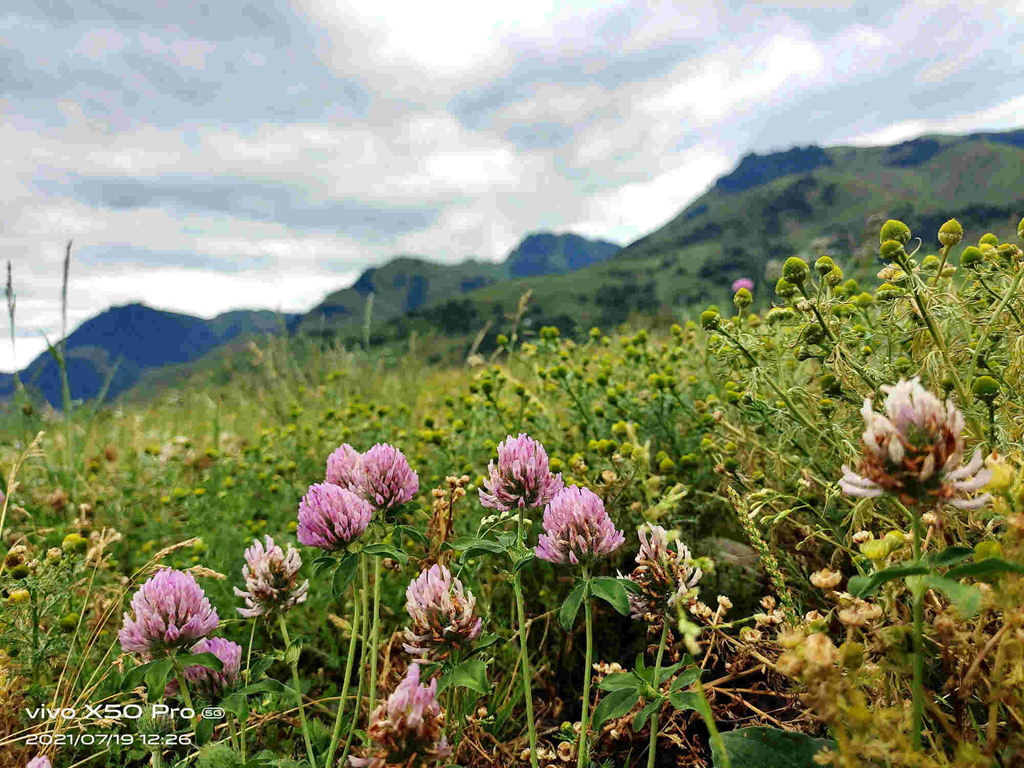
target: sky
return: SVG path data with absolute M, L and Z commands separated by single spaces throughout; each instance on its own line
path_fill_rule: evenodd
M 16 344 L 0 343 L 0 370 L 23 366 L 60 333 L 60 285 L 64 243 L 73 239 L 69 308 L 70 327 L 112 305 L 134 301 L 208 317 L 232 308 L 310 309 L 327 293 L 350 284 L 365 268 L 406 253 L 449 263 L 471 257 L 500 260 L 530 231 L 569 231 L 626 244 L 665 223 L 747 154 L 810 144 L 888 144 L 928 133 L 1013 128 L 1024 124 L 1024 1 L 963 4 L 915 2 L 636 3 L 523 0 L 514 3 L 311 0 L 240 2 L 233 0 L 5 0 L 0 9 L 0 260 L 11 263 L 17 306 Z

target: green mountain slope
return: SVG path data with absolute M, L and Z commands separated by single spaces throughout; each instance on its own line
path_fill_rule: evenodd
M 564 273 L 604 261 L 620 250 L 620 246 L 606 241 L 590 240 L 574 234 L 535 233 L 528 236 L 500 263 L 471 260 L 455 264 L 440 264 L 409 256 L 398 257 L 383 266 L 367 269 L 352 286 L 330 294 L 304 317 L 299 326 L 301 332 L 356 334 L 360 333 L 368 295 L 373 294 L 372 317 L 378 323 L 416 311 L 433 302 L 442 301 L 506 281 L 514 277 L 549 275 Z
M 584 332 L 593 325 L 610 328 L 636 312 L 684 314 L 708 302 L 729 303 L 731 281 L 744 276 L 754 279 L 756 300 L 770 302 L 779 262 L 792 255 L 830 252 L 851 276 L 871 276 L 880 220 L 899 217 L 924 241 L 922 254 L 937 250 L 937 229 L 947 218 L 956 217 L 975 238 L 985 231 L 1012 232 L 1024 211 L 1024 130 L 964 136 L 928 136 L 888 147 L 806 147 L 765 155 L 745 156 L 734 171 L 716 181 L 712 187 L 663 226 L 619 251 L 611 259 L 565 275 L 510 280 L 430 302 L 409 314 L 375 327 L 374 338 L 383 341 L 406 337 L 412 332 L 475 333 L 490 323 L 490 335 L 506 329 L 523 292 L 533 291 L 526 324 L 556 324 L 565 332 Z

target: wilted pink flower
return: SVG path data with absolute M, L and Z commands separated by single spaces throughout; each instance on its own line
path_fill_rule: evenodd
M 361 535 L 367 527 L 373 514 L 373 507 L 365 500 L 349 489 L 328 483 L 311 485 L 299 504 L 297 536 L 300 543 L 330 551 L 338 550 Z
M 670 543 L 665 529 L 658 525 L 642 526 L 637 531 L 641 547 L 635 558 L 637 565 L 629 577 L 640 588 L 641 594 L 628 593 L 632 617 L 636 619 L 655 620 L 680 602 L 695 599 L 697 585 L 703 574 L 702 570 L 695 565 L 688 547 L 679 540 Z
M 346 488 L 352 491 L 357 491 L 359 486 L 359 479 L 362 455 L 348 443 L 343 443 L 327 458 L 325 482 Z
M 212 700 L 216 700 L 232 687 L 237 680 L 240 669 L 242 649 L 240 645 L 224 638 L 208 637 L 197 642 L 190 650 L 191 654 L 213 653 L 223 664 L 221 672 L 198 664 L 185 667 L 184 672 L 186 680 L 191 684 L 192 688 Z M 166 695 L 174 695 L 180 690 L 176 679 L 167 684 Z
M 754 282 L 748 278 L 738 278 L 731 284 L 732 292 L 735 293 L 744 288 L 751 292 L 754 288 Z
M 545 506 L 563 486 L 561 474 L 551 475 L 548 457 L 543 445 L 522 432 L 516 439 L 509 435 L 497 448 L 498 458 L 497 467 L 492 460 L 488 465 L 489 477 L 479 491 L 480 502 L 485 507 L 506 511 L 518 508 Z
M 982 452 L 977 448 L 968 464 L 963 465 L 963 419 L 959 410 L 948 400 L 943 403 L 921 386 L 918 379 L 900 380 L 896 385 L 881 387 L 887 396 L 884 406 L 885 416 L 873 411 L 871 398 L 866 399 L 861 412 L 866 426 L 863 436 L 864 453 L 856 473 L 844 464 L 840 488 L 849 495 L 860 498 L 877 497 L 887 492 L 897 494 L 905 504 L 915 504 L 928 495 L 963 509 L 979 508 L 992 500 L 987 493 L 969 499 L 962 496 L 981 489 L 991 478 L 991 471 L 983 468 Z
M 367 732 L 372 744 L 364 757 L 349 757 L 349 763 L 352 768 L 388 768 L 392 766 L 404 768 L 422 768 L 450 756 L 452 752 L 443 733 L 443 715 L 436 697 L 437 680 L 433 680 L 427 685 L 420 685 L 420 667 L 415 663 L 410 666 L 406 676 L 387 700 L 374 710 Z
M 53 768 L 48 757 L 40 755 L 30 760 L 26 767 L 27 768 Z
M 219 618 L 202 589 L 190 573 L 167 568 L 160 571 L 145 582 L 134 595 L 130 604 L 134 619 L 125 611 L 119 637 L 123 651 L 136 653 L 147 659 L 167 650 L 181 648 L 205 636 L 218 626 Z
M 377 443 L 362 455 L 360 475 L 360 494 L 378 509 L 385 510 L 412 500 L 419 487 L 418 476 L 411 468 L 401 451 L 386 443 Z
M 309 584 L 308 580 L 298 585 L 298 573 L 302 564 L 299 552 L 289 543 L 285 552 L 270 536 L 265 536 L 265 545 L 257 539 L 244 553 L 246 564 L 243 568 L 246 592 L 235 586 L 234 591 L 236 595 L 244 598 L 247 607 L 237 609 L 240 615 L 251 618 L 276 610 L 285 610 L 306 600 Z
M 413 625 L 405 630 L 405 650 L 412 655 L 438 660 L 446 657 L 451 649 L 466 646 L 480 635 L 483 620 L 475 615 L 475 598 L 445 566 L 435 564 L 410 582 L 406 593 L 407 599 L 406 608 Z
M 545 533 L 539 536 L 535 552 L 537 557 L 553 563 L 564 563 L 578 564 L 608 555 L 624 543 L 624 535 L 614 525 L 607 513 L 602 500 L 588 489 L 570 485 L 558 492 L 545 509 L 542 523 Z

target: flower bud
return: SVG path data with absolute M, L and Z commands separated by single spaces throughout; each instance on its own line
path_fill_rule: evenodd
M 954 246 L 960 242 L 963 236 L 963 229 L 960 223 L 955 219 L 950 219 L 941 226 L 938 233 L 938 239 L 941 245 L 948 247 Z
M 819 275 L 824 276 L 834 269 L 836 266 L 832 258 L 826 255 L 817 259 L 814 266 Z
M 982 261 L 983 257 L 980 249 L 974 246 L 966 247 L 960 257 L 960 263 L 962 267 L 970 269 L 976 268 Z
M 734 305 L 741 310 L 749 306 L 752 302 L 752 294 L 747 288 L 743 287 L 736 292 L 733 299 Z
M 978 243 L 979 247 L 985 245 L 997 246 L 999 241 L 997 237 L 992 233 L 986 233 L 980 238 Z
M 700 320 L 701 326 L 706 330 L 713 330 L 719 327 L 720 319 L 720 315 L 716 310 L 708 309 L 701 313 Z
M 854 300 L 854 302 L 858 308 L 865 309 L 871 306 L 874 302 L 874 296 L 866 292 L 861 292 Z
M 991 405 L 992 403 L 999 394 L 1000 388 L 998 382 L 991 376 L 984 375 L 977 378 L 972 386 L 972 393 L 986 404 Z
M 887 240 L 880 244 L 880 258 L 884 261 L 892 261 L 897 259 L 904 255 L 904 248 L 902 243 L 896 240 Z
M 806 281 L 809 276 L 810 272 L 808 265 L 803 260 L 795 256 L 787 259 L 783 267 L 783 278 L 787 281 L 795 286 L 801 285 Z
M 902 296 L 902 291 L 897 287 L 889 283 L 884 283 L 876 289 L 875 298 L 880 301 L 889 301 L 897 299 Z
M 1024 240 L 1024 218 L 1022 218 L 1018 225 L 1017 234 L 1018 232 L 1018 238 Z
M 777 281 L 775 289 L 777 295 L 784 298 L 788 298 L 794 296 L 797 292 L 797 287 L 782 277 Z
M 911 232 L 908 226 L 899 220 L 888 220 L 882 226 L 880 230 L 879 242 L 882 243 L 889 240 L 894 240 L 904 245 L 908 243 L 911 237 Z

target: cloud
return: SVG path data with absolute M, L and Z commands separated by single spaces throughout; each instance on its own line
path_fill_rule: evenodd
M 19 299 L 18 365 L 39 349 L 39 332 L 59 334 L 60 262 L 66 238 L 75 238 L 70 315 L 73 325 L 115 302 L 143 300 L 156 306 L 207 315 L 238 306 L 303 309 L 399 252 L 447 261 L 502 258 L 526 233 L 547 228 L 630 242 L 669 219 L 745 154 L 810 143 L 886 143 L 930 131 L 967 131 L 1013 127 L 1023 105 L 1017 90 L 1022 4 L 978 2 L 968 11 L 932 4 L 701 1 L 687 4 L 526 0 L 507 7 L 451 0 L 426 5 L 384 0 L 369 5 L 352 0 L 141 4 L 127 0 L 9 1 L 0 17 L 0 101 L 5 170 L 0 186 L 5 202 L 0 259 L 11 260 Z M 16 358 L 0 344 L 0 368 L 12 368 Z

